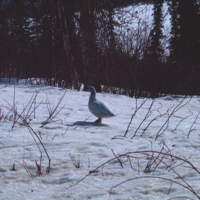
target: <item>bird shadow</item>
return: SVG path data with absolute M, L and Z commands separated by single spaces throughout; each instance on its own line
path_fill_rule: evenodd
M 79 121 L 77 121 L 72 124 L 67 126 L 93 126 L 102 127 L 109 126 L 106 124 L 99 123 L 93 122 Z

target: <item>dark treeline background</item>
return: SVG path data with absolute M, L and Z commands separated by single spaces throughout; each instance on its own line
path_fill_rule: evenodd
M 84 83 L 84 91 L 90 85 L 94 85 L 99 92 L 102 88 L 102 84 L 105 91 L 126 94 L 130 96 L 149 96 L 154 97 L 161 93 L 164 94 L 175 94 L 200 95 L 200 0 L 178 0 L 168 1 L 169 8 L 169 12 L 171 16 L 171 27 L 169 40 L 164 34 L 163 29 L 164 18 L 162 8 L 165 0 L 143 1 L 144 2 L 153 4 L 153 24 L 150 29 L 149 34 L 144 34 L 139 30 L 127 30 L 133 32 L 134 37 L 130 38 L 126 37 L 126 44 L 119 39 L 120 37 L 115 30 L 115 26 L 120 26 L 120 23 L 115 21 L 114 14 L 114 10 L 124 2 L 127 6 L 130 2 L 136 6 L 140 1 L 98 0 L 9 0 L 0 0 L 0 78 L 11 78 L 15 77 L 30 80 L 34 77 L 38 82 L 61 87 L 79 89 L 81 84 Z M 163 43 L 168 43 L 168 55 Z M 129 47 L 125 48 L 128 42 Z

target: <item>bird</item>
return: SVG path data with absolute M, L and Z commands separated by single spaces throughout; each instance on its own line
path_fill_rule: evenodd
M 115 115 L 111 110 L 105 103 L 101 101 L 96 98 L 96 91 L 94 87 L 93 86 L 89 86 L 88 89 L 91 93 L 88 104 L 88 107 L 91 113 L 97 117 L 99 118 L 94 122 L 96 123 L 100 123 L 102 122 L 102 118 L 109 118 L 115 116 Z

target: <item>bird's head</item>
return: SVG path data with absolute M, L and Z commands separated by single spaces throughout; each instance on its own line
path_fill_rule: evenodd
M 89 86 L 88 89 L 91 93 L 92 95 L 96 95 L 96 91 L 94 87 L 93 86 Z

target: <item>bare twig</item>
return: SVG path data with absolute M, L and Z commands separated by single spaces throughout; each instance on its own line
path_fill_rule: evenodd
M 37 173 L 39 176 L 42 175 L 41 170 L 41 162 L 39 165 L 36 160 L 35 160 L 37 171 Z
M 143 100 L 139 107 L 138 108 L 136 104 L 136 109 L 131 118 L 125 133 L 124 136 L 124 138 L 127 134 L 129 130 L 129 128 L 131 124 L 134 117 L 140 108 L 144 105 L 147 100 L 147 98 Z
M 195 171 L 200 175 L 200 171 L 190 162 L 187 159 L 172 155 L 170 150 L 164 143 L 163 146 L 160 151 L 149 150 L 145 151 L 138 151 L 128 152 L 124 154 L 117 156 L 119 158 L 126 157 L 127 159 L 132 158 L 132 157 L 137 159 L 138 161 L 138 157 L 134 157 L 133 155 L 142 155 L 146 156 L 142 159 L 147 159 L 151 156 L 154 164 L 155 164 L 155 169 L 160 165 L 163 163 L 166 167 L 167 170 L 169 167 L 169 172 L 171 171 L 177 175 L 178 177 L 183 183 L 182 183 L 171 178 L 166 178 L 155 176 L 143 176 L 129 179 L 116 185 L 112 187 L 110 191 L 110 196 L 111 194 L 113 189 L 118 186 L 122 184 L 131 180 L 145 178 L 152 178 L 152 179 L 156 178 L 169 181 L 171 183 L 175 183 L 185 188 L 195 195 L 195 196 L 199 198 L 198 194 L 197 194 L 191 186 L 175 171 L 174 166 L 171 165 L 176 162 L 175 161 L 175 160 L 183 162 L 193 169 Z M 109 163 L 116 159 L 116 155 L 114 158 L 108 160 L 94 169 L 95 170 L 90 170 L 88 174 L 87 174 L 81 179 L 74 184 L 68 187 L 70 187 L 75 186 L 81 182 L 89 176 L 94 173 L 98 173 L 99 169 L 103 169 L 104 166 Z M 179 167 L 183 166 L 184 165 L 179 165 Z M 170 161 L 170 164 L 166 163 Z M 132 169 L 132 164 L 130 166 Z M 102 174 L 103 176 L 103 171 Z
M 152 123 L 157 120 L 164 116 L 166 116 L 171 109 L 172 109 L 174 105 L 173 105 L 168 109 L 167 110 L 165 113 L 161 114 L 159 110 L 159 115 L 153 118 L 144 129 L 140 136 L 142 136 Z M 158 109 L 157 110 L 158 112 Z
M 42 152 L 40 148 L 38 142 L 37 144 L 36 137 L 37 139 L 42 146 L 49 161 L 48 169 L 47 171 L 49 174 L 50 170 L 51 160 L 45 147 L 43 143 L 40 138 L 40 137 L 33 129 L 25 119 L 15 110 L 14 111 L 12 106 L 10 109 L 11 111 L 16 113 L 16 116 L 20 116 L 19 117 L 23 123 L 15 122 L 18 123 L 20 125 L 22 125 L 26 127 L 28 128 L 26 129 L 28 129 L 36 144 L 40 152 L 40 156 L 41 154 L 40 159 L 42 156 Z
M 18 113 L 17 108 L 16 106 L 17 102 L 15 102 L 15 91 L 14 89 L 13 105 L 13 106 L 8 102 L 4 99 L 4 101 L 11 107 L 7 109 L 10 111 L 8 113 L 4 119 L 4 121 L 6 120 L 8 115 L 9 115 L 10 112 L 12 112 L 14 116 L 12 129 L 15 125 L 23 114 L 27 111 L 26 115 L 23 118 L 23 123 L 30 123 L 27 120 L 29 119 L 33 112 L 35 112 L 35 111 L 39 106 L 40 104 L 41 106 L 42 101 L 31 111 L 32 106 L 37 96 L 41 90 L 41 88 L 35 95 L 35 98 L 33 94 L 32 96 L 28 103 L 27 104 L 23 109 L 21 113 Z
M 189 111 L 191 114 L 183 118 L 181 117 L 182 118 L 179 122 L 174 129 L 173 131 L 172 129 L 172 132 L 176 131 L 178 127 L 183 121 L 184 120 L 188 118 L 193 115 L 193 112 L 191 111 Z
M 23 163 L 20 163 L 20 165 L 22 165 L 26 172 L 32 176 L 30 177 L 34 177 L 34 176 L 30 171 L 28 167 L 26 162 L 25 162 L 23 158 Z
M 117 184 L 110 189 L 109 195 L 109 199 L 110 199 L 112 192 L 113 189 L 121 185 L 130 181 L 136 180 L 139 179 L 159 179 L 169 181 L 170 183 L 174 183 L 183 187 L 188 190 L 192 193 L 199 199 L 200 199 L 200 196 L 191 188 L 177 181 L 170 179 L 162 177 L 156 176 L 139 176 L 141 177 L 137 177 L 131 178 L 119 183 L 120 184 Z
M 152 111 L 152 107 L 155 101 L 155 99 L 153 99 L 147 113 L 146 114 L 144 118 L 138 126 L 136 130 L 134 135 L 133 135 L 131 139 L 136 135 L 138 130 L 139 130 L 141 126 L 144 122 L 146 120 L 147 120 L 153 111 L 154 109 Z
M 47 124 L 52 122 L 53 120 L 60 112 L 65 106 L 66 105 L 62 106 L 59 110 L 57 110 L 63 99 L 67 91 L 66 89 L 64 93 L 62 96 L 59 100 L 56 106 L 55 107 L 54 109 L 53 107 L 51 108 L 48 97 L 47 100 L 47 107 L 49 114 L 48 118 L 44 121 L 42 123 L 41 127 L 43 127 Z
M 170 119 L 174 114 L 175 113 L 191 101 L 192 97 L 190 97 L 190 98 L 187 102 L 182 105 L 181 105 L 184 101 L 186 98 L 186 96 L 178 103 L 177 107 L 176 105 L 175 107 L 169 115 L 167 119 L 163 125 L 161 127 L 157 133 L 156 136 L 155 140 L 157 140 L 158 137 L 164 133 L 164 132 L 168 127 L 169 121 Z M 165 126 L 167 124 L 166 128 L 161 132 L 161 131 Z
M 119 162 L 122 168 L 123 168 L 123 165 L 119 157 L 117 157 L 112 148 L 111 150 L 112 152 L 116 158 Z M 129 159 L 130 159 L 130 158 L 129 157 Z
M 196 122 L 199 116 L 200 112 L 199 112 L 196 117 L 194 121 L 191 126 L 187 135 L 187 139 L 188 138 L 192 130 L 192 128 Z
M 75 160 L 74 156 L 73 158 L 72 156 L 69 152 L 70 159 L 71 159 L 73 163 L 76 168 L 80 168 L 81 165 L 80 158 L 79 156 L 78 160 Z

